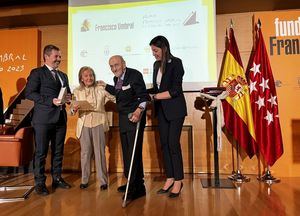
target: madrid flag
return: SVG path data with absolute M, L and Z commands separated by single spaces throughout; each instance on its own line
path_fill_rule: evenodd
M 249 83 L 251 104 L 254 122 L 255 126 L 256 140 L 258 144 L 259 150 L 268 165 L 272 166 L 283 153 L 283 145 L 281 132 L 278 111 L 278 102 L 274 80 L 265 45 L 262 33 L 260 28 L 257 28 L 256 45 L 253 55 L 250 59 L 247 74 Z
M 220 75 L 220 79 L 219 86 L 226 87 L 226 91 L 230 94 L 226 99 L 222 101 L 222 104 L 224 112 L 224 118 L 225 126 L 228 132 L 230 132 L 237 142 L 246 152 L 250 158 L 256 153 L 257 149 L 257 145 L 255 139 L 255 135 L 250 99 L 249 90 L 244 70 L 242 64 L 239 52 L 234 35 L 234 32 L 232 28 L 230 28 L 228 46 L 226 51 L 224 64 L 223 66 L 223 70 Z

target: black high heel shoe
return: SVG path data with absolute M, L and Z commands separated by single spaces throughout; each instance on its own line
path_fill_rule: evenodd
M 176 193 L 170 192 L 169 196 L 167 197 L 171 198 L 175 198 L 179 196 L 183 187 L 183 183 L 181 181 L 181 187 L 178 193 Z
M 173 187 L 174 183 L 174 181 L 165 191 L 162 187 L 161 189 L 157 191 L 157 194 L 165 194 L 166 193 Z

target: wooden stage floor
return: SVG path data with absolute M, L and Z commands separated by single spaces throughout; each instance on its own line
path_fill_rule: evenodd
M 45 197 L 39 196 L 32 192 L 28 199 L 20 202 L 6 203 L 0 203 L 0 216 L 17 216 L 22 215 L 31 216 L 40 215 L 58 216 L 63 215 L 70 216 L 81 215 L 79 216 L 90 215 L 110 216 L 133 215 L 152 215 L 156 216 L 165 215 L 179 216 L 208 215 L 226 215 L 230 216 L 239 215 L 264 215 L 269 216 L 274 215 L 278 216 L 283 215 L 300 215 L 300 178 L 282 178 L 280 183 L 274 184 L 270 188 L 267 184 L 258 182 L 254 176 L 251 176 L 251 181 L 243 184 L 238 188 L 229 189 L 203 188 L 200 179 L 208 177 L 205 175 L 193 174 L 186 174 L 185 176 L 183 189 L 181 194 L 178 198 L 170 199 L 165 195 L 157 195 L 156 192 L 162 185 L 164 180 L 159 174 L 145 174 L 145 183 L 147 190 L 147 195 L 132 202 L 126 208 L 122 208 L 122 194 L 117 191 L 117 187 L 126 181 L 120 173 L 109 174 L 109 188 L 105 191 L 100 191 L 99 186 L 95 180 L 95 174 L 91 175 L 90 186 L 85 190 L 81 190 L 79 187 L 81 181 L 80 177 L 80 173 L 68 173 L 63 175 L 67 182 L 71 183 L 72 187 L 70 190 L 59 189 Z M 0 180 L 1 184 L 12 185 L 18 183 L 26 185 L 33 184 L 33 178 L 32 174 L 26 174 L 7 181 Z M 51 193 L 51 180 L 48 175 L 47 181 L 47 185 Z

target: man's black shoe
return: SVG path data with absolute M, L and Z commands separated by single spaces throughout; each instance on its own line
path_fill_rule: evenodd
M 60 178 L 53 179 L 52 186 L 54 189 L 58 188 L 58 187 L 60 188 L 67 189 L 71 188 L 71 185 L 66 182 L 65 182 L 63 178 L 59 177 Z
M 39 195 L 45 196 L 49 194 L 49 192 L 45 185 L 46 184 L 37 184 L 35 187 L 35 192 Z
M 143 185 L 139 187 L 137 191 L 136 189 L 135 195 L 135 199 L 137 199 L 138 198 L 146 195 L 146 189 L 144 185 Z
M 117 189 L 118 193 L 119 192 L 125 193 L 126 189 L 126 185 L 127 187 L 126 183 L 125 185 L 119 186 Z
M 81 183 L 80 185 L 80 189 L 86 189 L 88 187 L 88 183 L 85 184 Z
M 133 191 L 129 191 L 127 195 L 126 201 L 126 205 L 133 201 L 133 200 L 137 199 L 146 195 L 146 191 L 144 190 L 135 190 Z M 124 194 L 122 199 L 124 200 L 125 196 Z
M 146 189 L 144 184 L 138 184 L 138 186 L 136 186 L 136 191 L 143 194 L 144 193 L 146 193 Z
M 143 183 L 139 184 L 135 184 L 135 186 L 131 185 L 129 185 L 129 191 L 134 191 L 138 190 L 145 191 L 145 187 Z M 127 185 L 125 184 L 123 185 L 118 187 L 117 191 L 120 192 L 125 193 L 126 191 L 126 187 Z
M 104 184 L 100 186 L 100 190 L 107 190 L 108 186 L 107 184 Z

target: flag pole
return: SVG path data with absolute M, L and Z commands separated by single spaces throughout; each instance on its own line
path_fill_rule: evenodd
M 265 172 L 262 176 L 257 178 L 260 181 L 267 183 L 269 185 L 276 183 L 279 183 L 280 181 L 280 179 L 276 178 L 273 176 L 272 176 L 270 168 L 270 165 L 267 165 L 267 168 Z
M 234 167 L 234 160 L 233 163 L 233 170 L 232 175 L 228 176 L 228 180 L 229 179 L 233 181 L 238 183 L 249 182 L 250 180 L 250 178 L 243 175 L 240 169 L 240 163 L 239 158 L 240 150 L 239 145 L 234 138 L 233 141 L 235 143 L 236 149 L 236 157 L 237 165 L 237 169 L 235 172 Z M 233 21 L 231 18 L 230 23 L 230 28 L 233 28 Z M 233 157 L 234 159 L 234 154 Z
M 267 166 L 266 170 L 265 171 L 262 176 L 257 177 L 258 180 L 266 183 L 270 186 L 271 184 L 280 182 L 280 179 L 276 178 L 273 176 L 272 176 L 270 168 L 270 163 L 268 160 L 268 158 L 265 158 Z M 267 56 L 265 45 L 263 39 L 262 33 L 261 32 L 261 28 L 262 24 L 260 19 L 258 19 L 257 25 L 257 29 L 259 32 L 259 36 L 258 40 L 262 40 L 262 42 L 261 44 L 263 45 L 260 50 L 263 53 L 260 55 L 265 55 Z M 280 126 L 278 121 L 280 135 L 279 144 L 280 146 L 281 135 Z M 276 95 L 275 84 L 274 85 L 274 92 L 271 92 L 271 93 Z M 271 77 L 272 77 L 272 71 L 270 70 L 267 71 L 269 72 Z M 279 155 L 283 154 L 279 152 L 278 155 Z M 266 157 L 266 155 L 262 155 L 265 157 Z M 268 64 L 269 64 L 268 60 L 267 63 Z M 282 146 L 282 142 L 281 140 L 281 144 Z M 272 164 L 274 163 L 273 161 Z M 276 143 L 276 140 L 275 141 Z
M 250 178 L 242 174 L 241 170 L 240 169 L 240 163 L 239 158 L 240 150 L 239 145 L 234 139 L 234 141 L 236 145 L 236 156 L 237 166 L 237 170 L 233 172 L 233 174 L 227 177 L 231 180 L 235 182 L 240 183 L 249 182 L 250 180 Z

